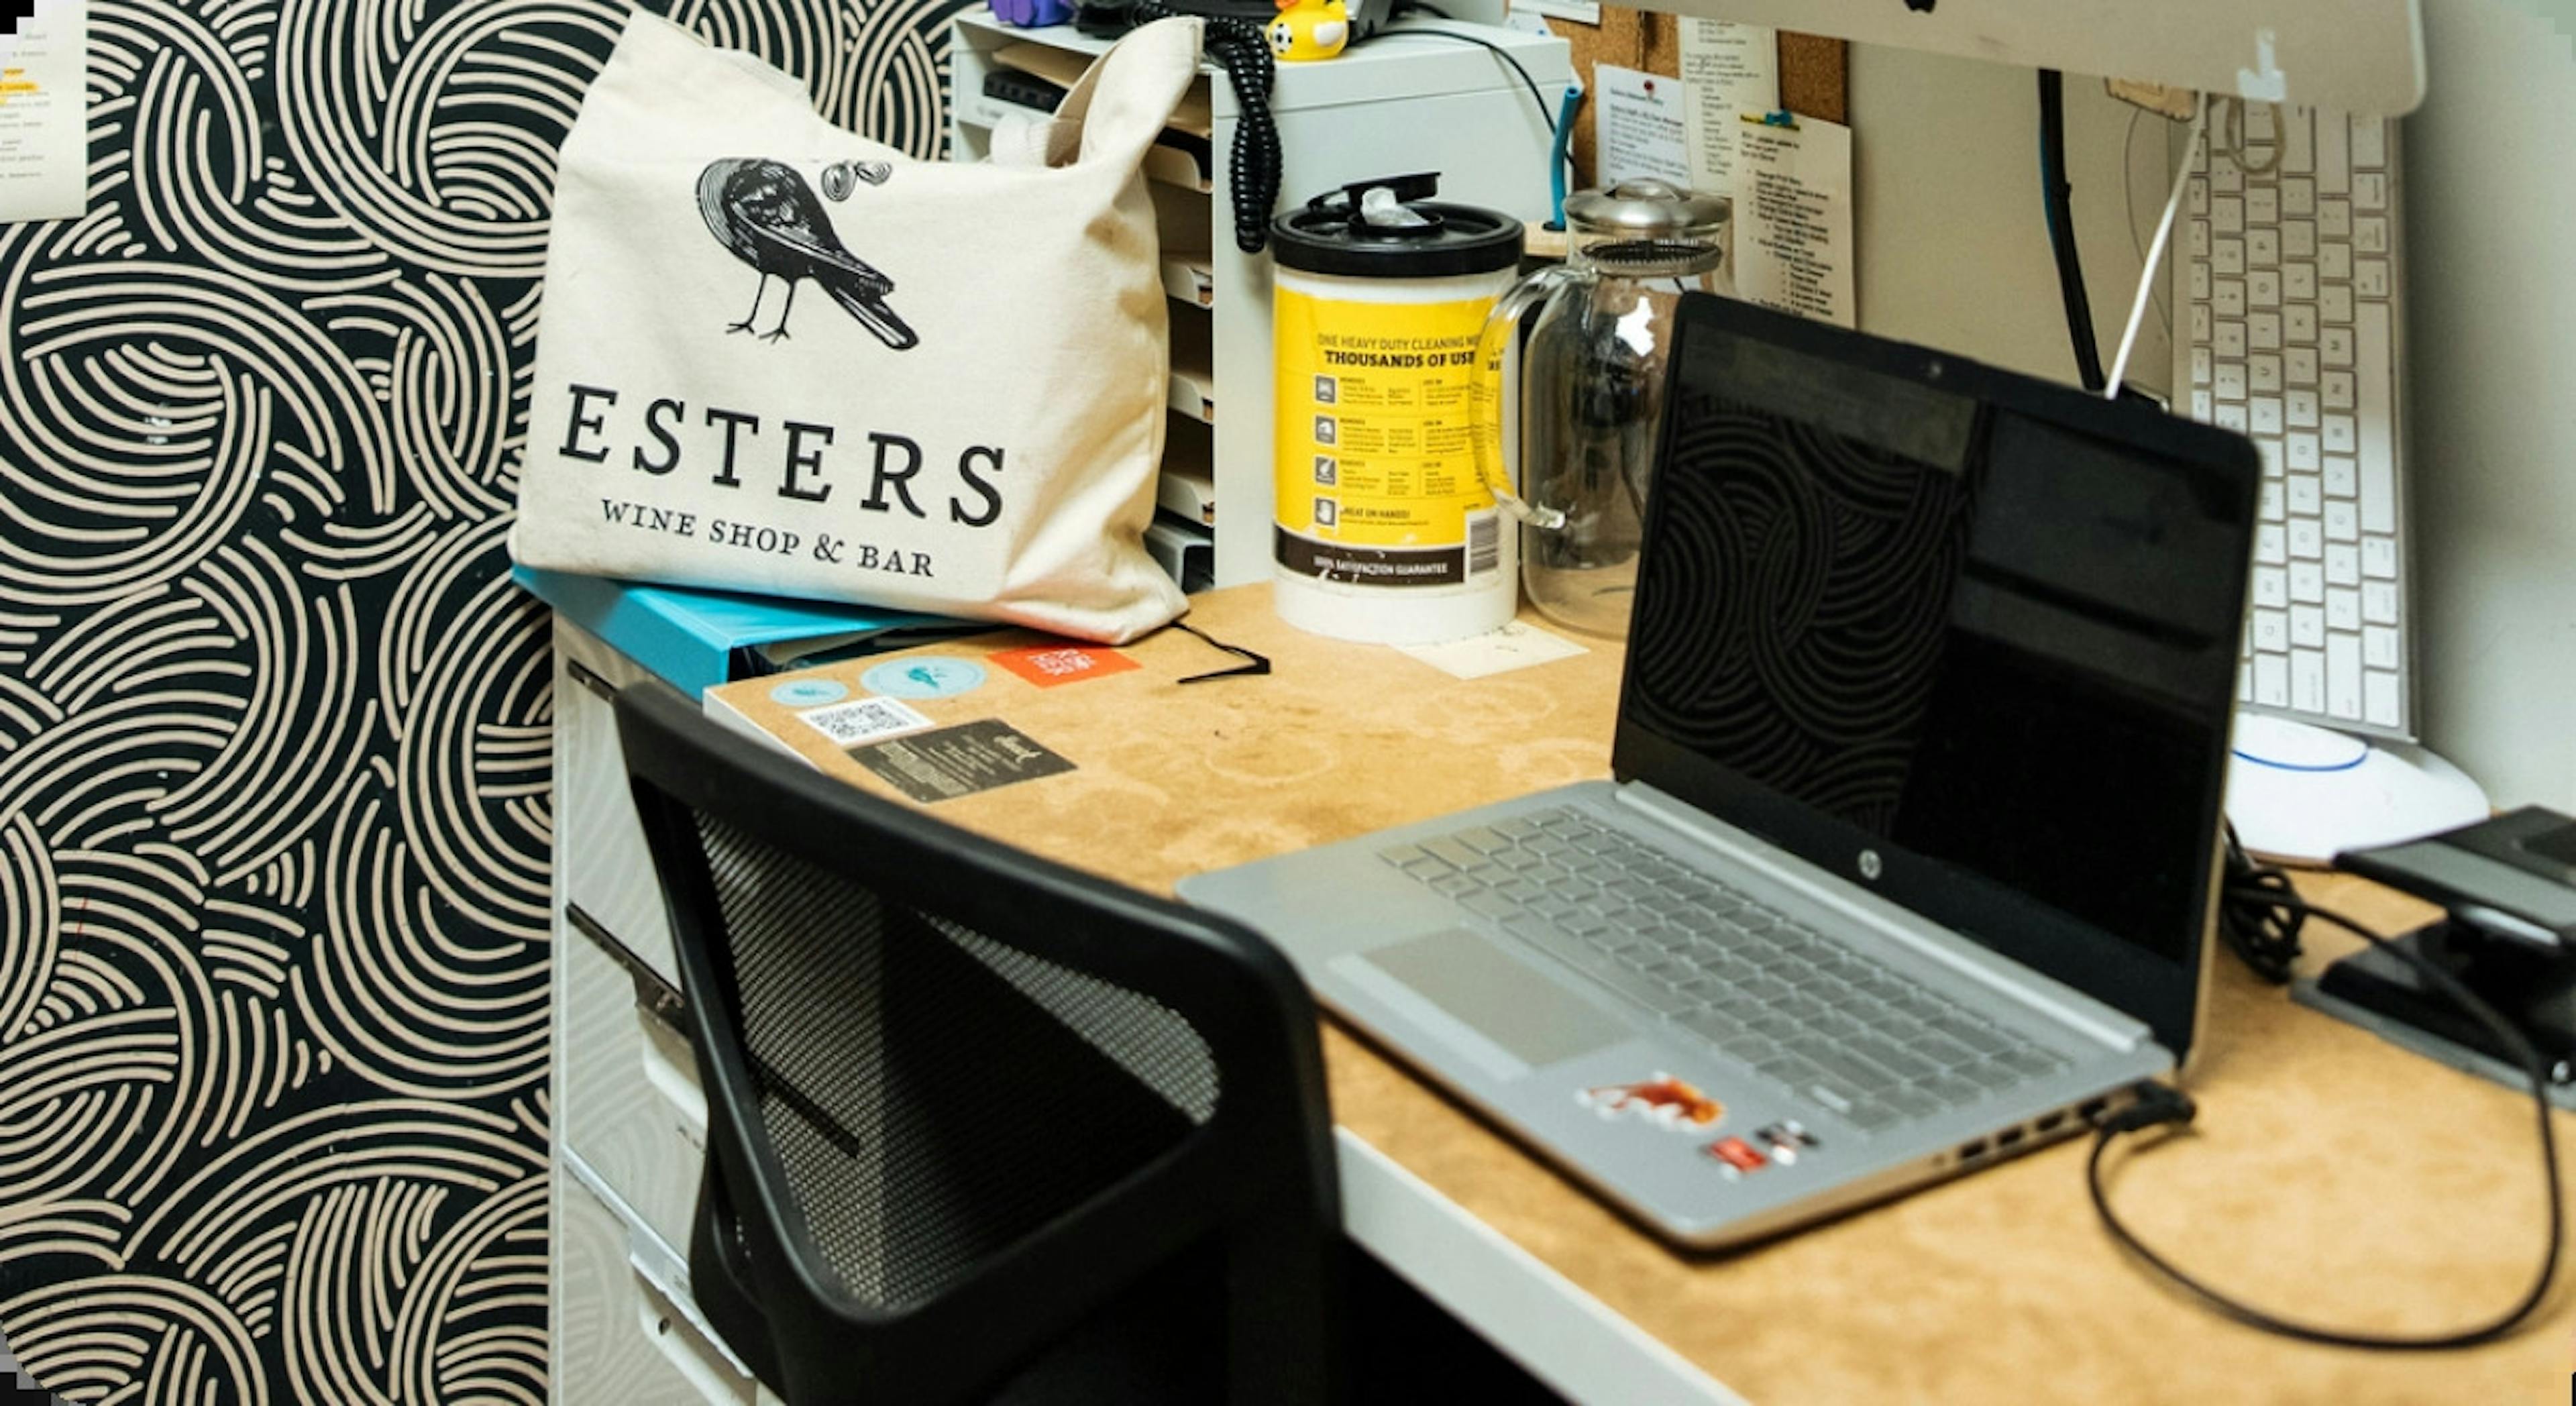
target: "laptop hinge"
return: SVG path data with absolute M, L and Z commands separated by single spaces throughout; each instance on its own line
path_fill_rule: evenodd
M 1655 823 L 1672 828 L 1795 890 L 1800 896 L 1857 922 L 1952 972 L 2114 1049 L 2131 1052 L 2153 1044 L 2152 1030 L 2142 1022 L 1879 896 L 1863 892 L 1751 833 L 1728 824 L 1646 783 L 1632 781 L 1617 788 L 1620 802 Z

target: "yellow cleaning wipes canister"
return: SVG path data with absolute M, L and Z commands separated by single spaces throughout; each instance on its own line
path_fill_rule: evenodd
M 1478 475 L 1475 452 L 1477 352 L 1486 317 L 1515 278 L 1523 241 L 1520 222 L 1497 212 L 1431 201 L 1436 179 L 1418 176 L 1357 184 L 1318 199 L 1275 223 L 1276 608 L 1289 623 L 1318 634 L 1368 643 L 1433 644 L 1497 630 L 1513 618 L 1518 602 L 1517 537 Z

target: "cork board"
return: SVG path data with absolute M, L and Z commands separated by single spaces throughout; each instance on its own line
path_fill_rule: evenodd
M 1546 21 L 1552 31 L 1570 42 L 1575 72 L 1590 89 L 1596 62 L 1674 77 L 1680 74 L 1679 22 L 1672 16 L 1604 5 L 1598 26 L 1552 17 Z M 1847 45 L 1841 40 L 1784 32 L 1779 37 L 1782 105 L 1791 112 L 1839 123 L 1848 122 Z M 1587 100 L 1579 112 L 1571 145 L 1579 188 L 1595 184 L 1594 104 Z

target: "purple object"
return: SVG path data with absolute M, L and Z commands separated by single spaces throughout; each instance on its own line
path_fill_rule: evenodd
M 1050 26 L 1068 22 L 1073 16 L 1073 6 L 1066 0 L 991 0 L 994 19 L 1008 26 L 1030 28 Z

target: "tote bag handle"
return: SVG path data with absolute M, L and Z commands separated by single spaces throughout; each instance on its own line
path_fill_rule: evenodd
M 1091 65 L 1067 93 L 1051 120 L 1025 138 L 1038 148 L 1017 155 L 1006 163 L 1047 166 L 1098 165 L 1131 172 L 1164 129 L 1201 69 L 1202 21 L 1192 16 L 1158 20 L 1128 33 Z

